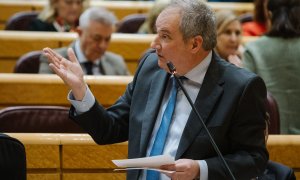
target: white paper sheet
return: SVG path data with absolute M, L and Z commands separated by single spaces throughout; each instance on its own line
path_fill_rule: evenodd
M 175 162 L 174 158 L 168 155 L 161 155 L 157 156 L 154 156 L 142 158 L 129 159 L 117 160 L 112 160 L 112 161 L 116 166 L 124 168 L 154 168 L 154 169 L 158 168 L 162 165 L 170 164 L 174 164 Z
M 138 168 L 128 168 L 118 169 L 114 169 L 114 171 L 123 171 L 134 170 L 138 170 L 142 169 L 145 170 L 149 170 L 158 171 L 159 172 L 169 174 L 167 173 L 171 174 L 175 172 L 175 171 L 166 170 L 154 168 L 146 168 L 140 167 Z

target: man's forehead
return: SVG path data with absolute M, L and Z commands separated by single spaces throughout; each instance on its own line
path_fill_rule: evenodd
M 177 22 L 179 22 L 179 13 L 178 9 L 172 8 L 168 8 L 164 10 L 159 14 L 159 15 L 156 21 L 156 28 L 168 27 L 168 26 Z
M 166 7 L 166 8 L 162 10 L 163 11 L 159 14 L 158 18 L 160 15 L 161 17 L 168 16 L 172 16 L 178 14 L 179 14 L 180 11 L 178 7 Z

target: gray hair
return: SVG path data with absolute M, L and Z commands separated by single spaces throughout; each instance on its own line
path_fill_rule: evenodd
M 179 28 L 183 35 L 183 40 L 186 41 L 190 38 L 194 37 L 198 35 L 201 35 L 203 39 L 203 46 L 202 46 L 205 50 L 209 50 L 213 49 L 216 45 L 217 41 L 216 24 L 216 19 L 212 10 L 206 3 L 199 0 L 173 0 L 170 5 L 165 9 L 174 8 L 178 8 L 181 14 L 181 18 Z
M 111 12 L 102 7 L 93 7 L 89 8 L 85 11 L 83 13 L 80 17 L 79 20 L 79 27 L 84 28 L 88 27 L 91 20 L 92 21 L 98 22 L 100 23 L 109 26 L 115 26 L 117 22 L 117 19 L 115 15 Z

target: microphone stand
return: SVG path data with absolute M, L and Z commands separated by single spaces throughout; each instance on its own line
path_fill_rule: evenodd
M 209 131 L 201 116 L 195 107 L 191 99 L 186 90 L 183 86 L 183 85 L 179 79 L 176 75 L 177 74 L 175 66 L 169 61 L 167 64 L 169 70 L 174 77 L 175 77 L 176 81 L 181 88 L 193 110 L 196 114 L 205 130 L 214 149 L 217 153 L 218 155 L 221 159 L 226 168 L 230 175 L 233 180 L 236 180 L 233 174 L 223 156 L 214 140 Z

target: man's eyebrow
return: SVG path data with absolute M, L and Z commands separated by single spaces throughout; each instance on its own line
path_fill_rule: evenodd
M 104 36 L 100 34 L 96 34 L 92 35 L 95 37 L 106 38 L 111 38 L 111 35 L 107 36 Z
M 166 34 L 171 34 L 169 30 L 165 29 L 161 29 L 157 32 L 168 33 Z

